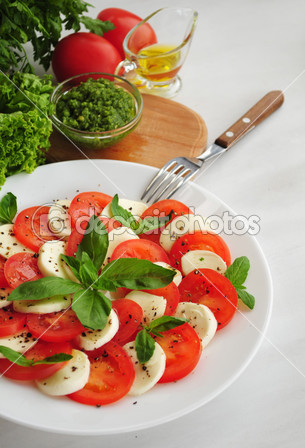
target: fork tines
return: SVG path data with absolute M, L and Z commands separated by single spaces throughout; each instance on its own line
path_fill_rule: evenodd
M 186 158 L 180 157 L 171 160 L 163 166 L 157 174 L 147 186 L 141 198 L 143 200 L 156 202 L 162 198 L 160 197 L 169 198 L 186 182 L 199 170 L 199 167 L 194 164 L 190 164 Z

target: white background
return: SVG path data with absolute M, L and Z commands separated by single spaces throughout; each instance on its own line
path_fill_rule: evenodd
M 243 374 L 230 388 L 204 407 L 176 421 L 149 430 L 117 436 L 85 438 L 44 433 L 12 424 L 0 419 L 0 447 L 62 448 L 137 447 L 179 448 L 184 446 L 223 448 L 236 447 L 300 447 L 304 445 L 305 429 L 304 421 L 305 415 L 304 399 L 305 383 L 304 293 L 305 155 L 305 72 L 305 53 L 304 0 L 190 0 L 186 1 L 154 0 L 105 1 L 91 0 L 95 7 L 89 11 L 92 16 L 105 7 L 123 7 L 143 17 L 161 6 L 191 6 L 199 12 L 199 21 L 189 56 L 181 72 L 184 88 L 174 99 L 198 111 L 207 123 L 210 143 L 269 90 L 280 89 L 285 90 L 285 102 L 281 109 L 247 136 L 232 150 L 221 158 L 196 181 L 209 189 L 229 204 L 236 212 L 248 216 L 252 214 L 261 216 L 261 231 L 257 237 L 270 264 L 274 285 L 274 309 L 266 339 L 255 358 Z

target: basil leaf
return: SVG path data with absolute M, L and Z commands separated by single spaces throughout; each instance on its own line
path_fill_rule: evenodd
M 162 338 L 164 336 L 162 334 L 155 330 L 152 330 L 149 332 L 155 336 Z
M 80 279 L 79 271 L 80 269 L 80 261 L 73 257 L 62 254 L 61 253 L 61 257 L 64 262 L 68 265 L 72 272 L 79 281 Z
M 20 300 L 38 300 L 50 297 L 57 295 L 65 295 L 75 293 L 81 289 L 81 285 L 78 284 L 70 280 L 57 277 L 46 277 L 33 281 L 29 281 L 24 283 L 20 285 L 11 292 L 9 298 L 11 301 Z
M 108 233 L 104 225 L 97 216 L 93 215 L 90 219 L 87 226 L 85 234 L 79 246 L 76 254 L 76 258 L 81 261 L 83 251 L 86 252 L 93 263 L 98 270 L 100 269 L 105 258 L 107 251 L 109 243 L 108 237 Z
M 11 224 L 17 212 L 17 201 L 15 195 L 10 192 L 4 196 L 0 202 L 0 223 L 3 224 Z
M 119 199 L 117 193 L 113 198 L 111 204 L 110 203 L 111 211 L 115 219 L 120 222 L 123 226 L 131 228 L 132 230 L 136 230 L 138 228 L 138 224 L 132 213 L 122 207 L 118 204 Z
M 27 359 L 24 355 L 9 348 L 4 346 L 0 346 L 0 353 L 6 358 L 10 361 L 20 366 L 27 367 L 28 367 L 32 365 L 32 361 Z
M 245 256 L 243 256 L 234 260 L 234 261 L 228 268 L 225 273 L 225 277 L 228 278 L 233 285 L 236 288 L 242 285 L 246 280 L 250 267 L 250 263 L 249 259 Z
M 101 275 L 97 283 L 96 282 L 97 286 L 96 289 L 100 290 L 104 290 L 114 292 L 117 290 L 117 286 L 114 283 L 114 282 L 103 277 L 102 274 Z M 102 272 L 103 274 L 103 271 Z
M 98 270 L 89 256 L 87 252 L 83 252 L 82 254 L 81 261 L 81 265 L 87 265 L 89 269 L 93 271 L 98 274 Z
M 137 234 L 148 233 L 146 232 L 165 226 L 172 218 L 173 211 L 172 209 L 169 215 L 161 218 L 153 216 L 144 218 L 137 221 L 132 213 L 120 206 L 118 202 L 119 200 L 117 193 L 113 198 L 113 199 L 110 205 L 112 213 L 115 219 L 125 226 L 130 228 Z
M 155 341 L 147 331 L 148 330 L 144 329 L 137 334 L 135 342 L 135 347 L 138 359 L 141 364 L 143 364 L 147 362 L 153 355 L 155 348 Z
M 129 289 L 141 290 L 142 289 L 157 289 L 166 286 L 172 282 L 175 272 L 171 269 L 166 269 L 155 264 L 150 261 L 133 258 L 119 258 L 121 259 L 114 260 L 103 269 L 100 278 L 103 279 L 110 280 L 117 287 L 125 287 Z
M 59 353 L 55 355 L 51 356 L 39 361 L 34 362 L 33 360 L 27 358 L 22 354 L 16 351 L 4 346 L 0 346 L 0 353 L 11 362 L 20 366 L 24 367 L 28 367 L 37 365 L 42 364 L 52 364 L 66 361 L 70 360 L 74 356 L 63 353 Z
M 156 319 L 151 322 L 148 327 L 148 331 L 149 331 L 153 333 L 158 332 L 158 333 L 162 332 L 175 328 L 184 324 L 187 320 L 182 318 L 178 318 L 171 316 L 163 316 L 161 317 Z
M 234 262 L 228 268 L 225 273 L 225 277 L 228 278 L 236 290 L 239 299 L 247 306 L 251 309 L 253 309 L 255 304 L 255 300 L 254 296 L 247 292 L 246 288 L 243 284 L 246 280 L 250 267 L 250 261 L 245 255 L 234 260 Z
M 89 289 L 88 291 L 83 290 L 76 293 L 73 298 L 72 307 L 78 318 L 84 326 L 93 330 L 101 330 L 105 327 L 112 307 L 111 302 L 104 294 L 98 291 Z
M 73 358 L 73 356 L 68 354 L 63 353 L 59 353 L 45 358 L 44 359 L 39 361 L 33 362 L 32 366 L 43 364 L 52 364 L 59 363 L 63 362 L 68 361 Z
M 82 284 L 86 286 L 97 287 L 95 284 L 98 278 L 98 271 L 89 256 L 86 252 L 83 252 L 82 255 L 81 264 L 79 272 L 80 277 Z
M 252 310 L 253 309 L 255 304 L 255 300 L 254 296 L 247 292 L 247 291 L 236 288 L 236 291 L 238 295 L 238 298 L 248 307 Z
M 170 213 L 170 214 L 164 217 L 159 217 L 153 216 L 145 218 L 139 220 L 138 224 L 138 228 L 135 231 L 136 235 L 146 233 L 149 231 L 163 227 L 172 219 L 173 211 L 172 209 Z

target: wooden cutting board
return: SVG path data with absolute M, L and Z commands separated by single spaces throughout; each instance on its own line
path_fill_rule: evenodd
M 109 148 L 97 150 L 86 150 L 84 155 L 61 134 L 55 130 L 51 137 L 51 147 L 47 154 L 48 161 L 53 162 L 89 158 L 125 160 L 159 167 L 163 166 L 167 161 L 177 156 L 185 156 L 194 157 L 202 153 L 206 146 L 207 140 L 207 129 L 204 120 L 194 111 L 178 102 L 151 95 L 143 95 L 144 103 L 142 120 L 136 129 L 120 142 Z

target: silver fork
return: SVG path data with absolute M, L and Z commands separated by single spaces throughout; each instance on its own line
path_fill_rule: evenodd
M 162 198 L 167 199 L 174 195 L 176 191 L 197 174 L 205 162 L 225 152 L 247 133 L 270 115 L 281 106 L 284 100 L 283 92 L 279 91 L 272 91 L 267 94 L 260 100 L 247 112 L 220 136 L 216 139 L 214 143 L 199 156 L 197 158 L 177 157 L 167 162 L 150 182 L 143 193 L 141 199 L 147 202 L 156 202 Z

